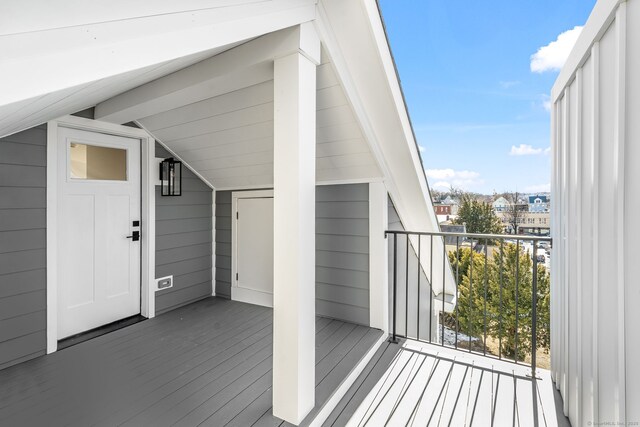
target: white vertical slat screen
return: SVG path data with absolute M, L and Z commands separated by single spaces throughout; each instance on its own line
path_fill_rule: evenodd
M 640 246 L 640 229 L 636 219 L 640 210 L 640 57 L 633 53 L 640 52 L 640 0 L 599 0 L 567 64 L 574 69 L 563 69 L 552 92 L 552 189 L 553 193 L 552 220 L 553 249 L 552 258 L 552 356 L 552 377 L 564 400 L 564 411 L 574 425 L 593 423 L 628 423 L 640 421 L 640 336 L 637 329 L 640 324 L 640 263 L 636 260 Z

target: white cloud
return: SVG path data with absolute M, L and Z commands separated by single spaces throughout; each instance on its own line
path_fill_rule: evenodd
M 518 146 L 512 146 L 509 154 L 512 156 L 517 156 L 534 155 L 541 154 L 544 150 L 541 148 L 535 148 L 530 145 L 526 144 L 521 144 Z
M 469 190 L 479 185 L 481 185 L 485 182 L 480 178 L 480 174 L 474 171 L 470 171 L 466 170 L 458 171 L 448 168 L 446 169 L 428 169 L 425 171 L 428 178 L 435 181 L 431 185 L 435 188 L 449 189 L 452 187 Z
M 522 82 L 518 81 L 501 81 L 499 82 L 500 86 L 504 89 L 508 89 L 515 86 L 520 84 Z
M 550 192 L 550 185 L 548 182 L 547 184 L 543 184 L 533 185 L 525 187 L 524 191 L 528 193 L 537 193 Z
M 546 155 L 549 155 L 551 151 L 551 147 L 546 147 L 548 148 L 544 149 L 544 152 L 542 152 Z
M 418 147 L 420 152 L 424 152 L 426 151 L 425 147 L 424 147 L 420 145 Z
M 542 96 L 541 94 L 542 104 L 542 105 L 545 111 L 550 112 L 551 110 L 551 103 L 549 95 L 545 94 L 543 94 Z
M 556 40 L 545 46 L 540 47 L 535 54 L 531 56 L 530 68 L 532 72 L 541 73 L 547 71 L 556 71 L 561 69 L 580 34 L 582 30 L 583 26 L 577 26 L 572 29 L 564 32 L 559 35 Z

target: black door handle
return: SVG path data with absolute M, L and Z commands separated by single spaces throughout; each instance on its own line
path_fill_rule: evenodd
M 126 238 L 131 238 L 133 242 L 134 241 L 139 241 L 140 237 L 140 232 L 138 231 L 133 231 L 131 236 L 126 236 Z

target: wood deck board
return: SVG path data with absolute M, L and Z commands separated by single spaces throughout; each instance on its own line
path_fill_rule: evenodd
M 271 413 L 272 353 L 272 309 L 212 297 L 31 361 L 0 371 L 0 425 L 99 425 L 103 426 L 118 425 L 208 425 L 215 426 L 284 425 Z M 316 403 L 320 408 L 381 335 L 381 331 L 319 316 L 316 322 Z
M 93 340 L 87 341 L 70 353 L 69 358 L 81 363 L 85 360 L 90 360 L 96 352 L 110 354 L 108 346 L 100 342 L 102 337 Z M 137 369 L 138 367 L 133 361 L 135 352 L 132 352 L 129 358 L 123 360 L 119 358 L 109 357 L 109 363 L 119 363 L 126 364 L 127 368 L 138 375 L 134 376 L 129 384 L 131 386 L 133 381 L 148 377 L 144 375 L 144 369 Z M 58 394 L 56 387 L 49 387 L 43 396 L 42 389 L 34 388 L 31 397 L 36 399 L 38 402 L 42 402 L 51 396 L 63 398 L 65 394 Z M 51 375 L 51 368 L 46 373 L 46 378 L 43 378 L 41 384 L 50 384 L 54 385 L 60 379 Z M 165 340 L 160 339 L 159 341 L 166 343 L 162 351 L 153 353 L 154 354 L 166 355 L 171 354 L 171 348 Z M 64 358 L 67 353 L 63 351 L 54 354 L 59 359 L 63 359 L 57 361 L 58 365 L 67 361 Z M 72 412 L 67 405 L 61 405 L 55 400 L 48 405 L 60 408 L 64 407 L 68 413 Z M 140 340 L 135 345 L 144 348 L 148 347 L 148 342 L 144 340 Z M 224 313 L 216 313 L 211 320 L 215 320 L 226 314 L 226 310 Z M 28 399 L 22 405 L 33 405 L 32 401 Z M 20 409 L 18 405 L 13 405 L 15 409 Z M 246 312 L 239 311 L 239 315 Z M 264 313 L 268 314 L 268 310 Z
M 365 369 L 352 386 L 346 396 L 340 402 L 324 423 L 323 427 L 343 426 L 350 420 L 360 403 L 383 375 L 388 367 L 392 365 L 399 351 L 399 347 L 394 344 L 385 343 L 381 346 Z
M 553 386 L 547 371 L 539 370 L 540 379 L 536 380 L 537 391 L 528 373 L 529 368 L 437 346 L 409 341 L 398 344 L 387 343 L 383 345 L 325 422 L 323 427 L 397 425 L 428 426 L 446 426 L 469 425 L 473 426 L 510 425 L 534 426 L 534 408 L 537 408 L 538 426 L 569 426 L 553 396 Z

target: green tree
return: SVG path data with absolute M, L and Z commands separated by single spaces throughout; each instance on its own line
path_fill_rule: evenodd
M 500 219 L 496 215 L 491 205 L 485 202 L 480 201 L 465 193 L 461 198 L 461 202 L 457 217 L 454 224 L 466 224 L 466 231 L 470 233 L 493 234 L 497 234 L 502 232 L 502 227 Z
M 484 335 L 484 301 L 485 279 L 489 275 L 485 275 L 485 259 L 484 254 L 478 253 L 468 248 L 460 248 L 457 252 L 453 251 L 449 254 L 452 270 L 458 278 L 458 297 L 456 309 L 453 314 L 457 320 L 457 327 L 460 332 L 472 337 L 480 337 Z M 487 270 L 489 267 L 489 261 L 487 258 Z
M 484 340 L 485 327 L 487 336 L 499 340 L 503 356 L 515 358 L 517 352 L 517 360 L 522 360 L 531 352 L 531 336 L 533 267 L 532 254 L 512 243 L 493 248 L 493 255 L 476 252 L 467 247 L 448 253 L 453 273 L 458 277 L 458 299 L 456 309 L 445 322 L 451 327 L 455 327 L 456 319 L 459 332 Z M 537 269 L 537 326 L 536 330 L 537 348 L 541 348 L 548 352 L 550 343 L 549 316 L 549 301 L 550 279 L 544 265 L 538 264 Z

